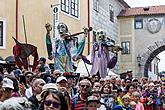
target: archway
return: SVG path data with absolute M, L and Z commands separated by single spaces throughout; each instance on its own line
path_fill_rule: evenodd
M 150 76 L 148 74 L 148 70 L 149 66 L 154 58 L 160 53 L 165 50 L 165 39 L 162 40 L 164 41 L 159 41 L 155 42 L 155 44 L 151 46 L 149 46 L 147 51 L 141 55 L 142 57 L 141 64 L 145 67 L 141 70 L 144 72 L 144 76 L 146 77 Z

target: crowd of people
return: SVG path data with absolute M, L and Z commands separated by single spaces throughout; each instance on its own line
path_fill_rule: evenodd
M 128 73 L 128 76 L 124 79 L 114 76 L 107 76 L 104 78 L 100 78 L 98 74 L 86 77 L 82 77 L 72 72 L 66 72 L 62 73 L 60 70 L 56 70 L 50 69 L 49 65 L 46 64 L 46 58 L 40 58 L 39 63 L 37 67 L 34 72 L 28 71 L 23 69 L 19 69 L 15 67 L 11 69 L 1 67 L 0 80 L 0 110 L 165 110 L 165 84 L 162 80 L 156 81 L 152 81 L 145 77 L 138 79 L 132 77 L 132 73 Z

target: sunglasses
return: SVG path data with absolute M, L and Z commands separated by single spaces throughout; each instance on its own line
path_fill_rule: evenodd
M 46 106 L 51 106 L 53 104 L 54 109 L 55 108 L 59 108 L 60 104 L 56 102 L 52 102 L 51 100 L 45 100 L 44 103 Z
M 87 87 L 85 88 L 87 88 L 91 87 L 88 85 L 79 85 L 83 88 Z

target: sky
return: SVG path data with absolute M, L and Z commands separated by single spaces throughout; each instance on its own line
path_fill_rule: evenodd
M 126 3 L 130 5 L 130 7 L 141 7 L 152 6 L 161 5 L 165 5 L 165 0 L 125 0 Z M 160 61 L 158 65 L 159 67 L 159 72 L 164 71 L 165 71 L 165 51 L 161 52 L 158 56 L 160 59 Z
M 165 5 L 165 0 L 123 0 L 132 7 L 139 7 L 150 6 L 161 5 Z

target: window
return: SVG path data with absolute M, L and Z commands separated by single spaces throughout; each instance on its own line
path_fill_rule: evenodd
M 6 41 L 5 43 L 6 39 L 6 20 L 0 20 L 0 49 L 5 49 L 6 47 Z
M 74 16 L 78 18 L 78 0 L 71 0 L 71 15 Z
M 113 22 L 114 22 L 114 10 L 113 6 L 109 5 L 110 18 L 110 21 Z
M 69 13 L 69 0 L 61 0 L 61 10 L 64 12 Z
M 79 0 L 61 0 L 61 11 L 62 11 L 73 16 L 77 18 L 79 17 Z
M 143 20 L 141 19 L 137 19 L 139 20 L 135 20 L 135 29 L 142 29 L 143 27 Z
M 121 45 L 123 49 L 122 52 L 122 54 L 130 54 L 130 42 L 128 41 L 124 42 L 121 42 Z
M 97 12 L 99 12 L 99 0 L 93 0 L 93 9 Z

